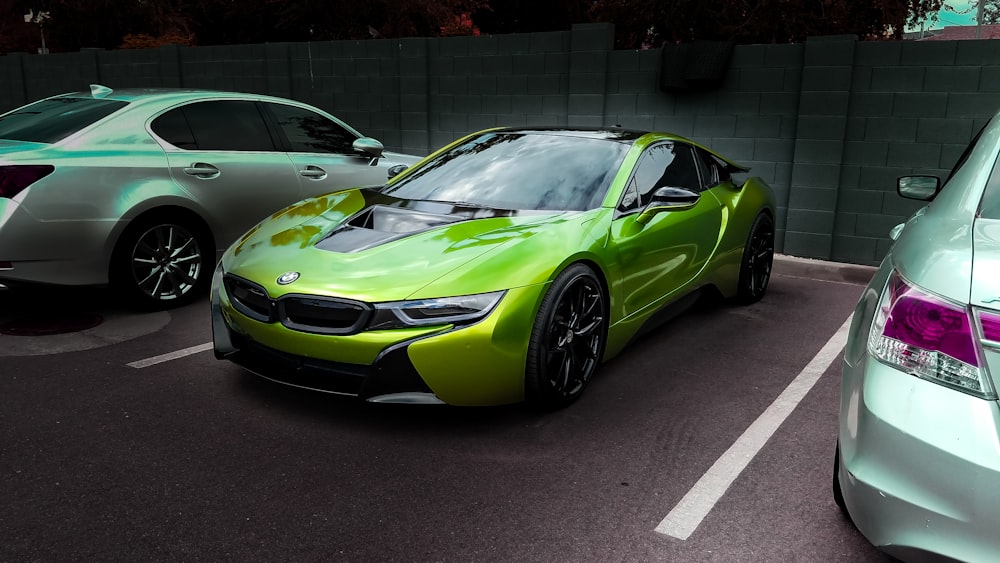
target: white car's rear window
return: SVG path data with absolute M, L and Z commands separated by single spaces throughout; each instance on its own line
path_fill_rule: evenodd
M 43 100 L 17 109 L 0 117 L 0 139 L 44 143 L 55 143 L 126 106 L 127 102 L 112 100 L 88 98 L 60 97 Z

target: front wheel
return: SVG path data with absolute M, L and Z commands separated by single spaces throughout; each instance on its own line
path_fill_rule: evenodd
M 607 318 L 604 291 L 593 270 L 582 264 L 573 264 L 558 276 L 544 297 L 532 329 L 525 372 L 525 386 L 526 398 L 529 403 L 547 409 L 559 408 L 570 404 L 580 396 L 601 362 L 607 338 Z
M 130 226 L 120 241 L 113 258 L 113 283 L 139 305 L 147 308 L 162 309 L 178 306 L 190 302 L 206 287 L 211 274 L 211 260 L 206 253 L 210 251 L 209 239 L 200 228 L 185 221 L 160 219 L 156 220 L 142 220 Z
M 752 225 L 746 242 L 740 269 L 737 298 L 740 303 L 750 304 L 760 300 L 764 295 L 768 286 L 772 268 L 774 251 L 774 222 L 767 213 L 760 213 Z

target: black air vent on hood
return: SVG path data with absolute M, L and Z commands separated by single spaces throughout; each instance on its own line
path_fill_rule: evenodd
M 357 214 L 348 220 L 318 243 L 316 247 L 325 250 L 344 253 L 357 252 L 400 238 L 447 224 L 465 220 L 463 216 L 430 213 L 399 207 L 375 205 Z

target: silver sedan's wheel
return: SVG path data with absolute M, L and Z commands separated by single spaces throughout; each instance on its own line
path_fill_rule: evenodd
M 133 226 L 124 236 L 114 266 L 117 270 L 116 280 L 119 286 L 141 304 L 155 308 L 173 307 L 189 301 L 194 298 L 207 281 L 210 264 L 205 252 L 210 249 L 199 229 L 180 222 L 162 221 L 143 221 Z
M 574 264 L 557 277 L 543 300 L 532 331 L 525 374 L 526 397 L 529 402 L 547 408 L 556 408 L 567 405 L 580 396 L 601 362 L 606 341 L 607 329 L 606 305 L 602 286 L 590 268 L 581 264 Z

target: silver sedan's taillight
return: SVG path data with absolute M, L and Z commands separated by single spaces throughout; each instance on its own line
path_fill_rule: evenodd
M 35 182 L 54 171 L 54 166 L 50 165 L 0 165 L 0 198 L 12 198 L 19 193 Z
M 868 349 L 872 356 L 885 363 L 910 374 L 986 399 L 997 399 L 997 394 L 987 374 L 974 323 L 969 307 L 932 294 L 909 283 L 893 270 L 882 294 L 869 337 Z

